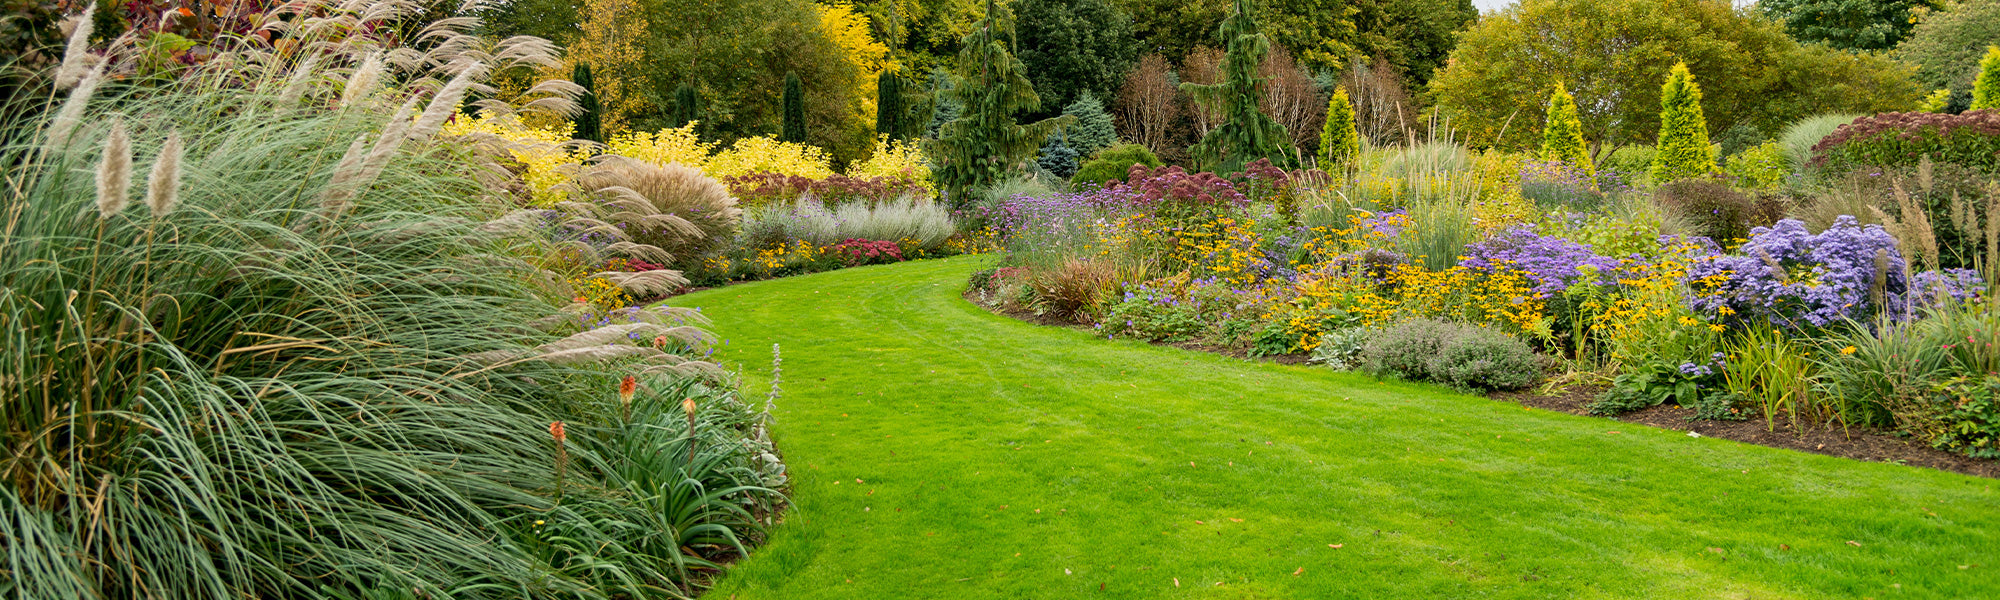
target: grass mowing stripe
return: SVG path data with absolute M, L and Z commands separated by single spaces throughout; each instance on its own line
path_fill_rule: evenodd
M 1760 447 L 1605 420 L 1530 410 L 1432 387 L 1093 337 L 1087 332 L 1030 325 L 986 313 L 958 298 L 966 275 L 992 259 L 968 257 L 863 268 L 734 286 L 678 297 L 673 304 L 702 307 L 729 343 L 717 357 L 742 364 L 751 391 L 765 384 L 771 343 L 784 345 L 786 383 L 776 432 L 795 476 L 797 509 L 769 543 L 719 582 L 716 598 L 1312 598 L 1333 597 L 1661 598 L 2000 597 L 2000 494 L 1988 479 Z

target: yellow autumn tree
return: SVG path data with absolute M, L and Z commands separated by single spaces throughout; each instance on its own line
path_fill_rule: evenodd
M 630 116 L 646 110 L 647 103 L 639 87 L 645 79 L 640 67 L 646 55 L 642 46 L 648 37 L 647 18 L 636 0 L 584 0 L 581 15 L 581 35 L 569 49 L 567 63 L 560 67 L 559 76 L 566 76 L 578 61 L 590 64 L 594 77 L 594 90 L 601 107 L 601 126 L 603 134 L 608 136 L 623 132 Z
M 876 85 L 878 76 L 885 71 L 893 71 L 901 68 L 890 55 L 890 49 L 875 37 L 868 18 L 845 1 L 828 5 L 817 5 L 820 33 L 839 48 L 845 60 L 860 75 L 854 81 L 855 89 L 850 96 L 849 111 L 851 117 L 843 121 L 861 128 L 856 132 L 871 135 L 877 112 Z

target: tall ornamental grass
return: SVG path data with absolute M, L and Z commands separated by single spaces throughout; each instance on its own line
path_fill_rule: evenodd
M 691 393 L 675 385 L 712 366 L 677 355 L 707 341 L 686 315 L 644 311 L 617 325 L 582 331 L 533 285 L 545 275 L 518 257 L 527 244 L 487 232 L 506 211 L 475 175 L 473 149 L 438 144 L 430 135 L 486 69 L 538 53 L 533 40 L 498 49 L 444 29 L 432 73 L 407 68 L 392 75 L 401 84 L 324 111 L 366 53 L 299 33 L 311 58 L 281 61 L 253 46 L 230 56 L 237 68 L 190 72 L 178 82 L 141 90 L 106 83 L 124 56 L 118 48 L 65 96 L 37 98 L 48 107 L 9 106 L 0 123 L 0 433 L 10 451 L 0 466 L 0 595 L 27 598 L 669 598 L 691 593 L 709 556 L 741 551 L 776 480 L 750 446 L 710 424 L 747 411 L 725 387 Z M 322 5 L 305 24 L 397 17 L 410 6 L 382 4 L 350 13 Z M 618 379 L 640 373 L 637 407 L 621 411 Z M 687 420 L 659 422 L 657 405 L 679 407 L 690 398 Z

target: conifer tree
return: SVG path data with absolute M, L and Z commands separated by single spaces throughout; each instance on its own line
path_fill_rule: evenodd
M 574 138 L 599 142 L 603 142 L 601 106 L 596 96 L 590 65 L 586 62 L 578 62 L 573 69 L 571 81 L 583 90 L 577 99 L 579 113 L 575 120 Z
M 1075 125 L 1064 127 L 1062 133 L 1067 146 L 1081 156 L 1087 157 L 1118 142 L 1118 138 L 1113 118 L 1088 89 L 1079 93 L 1078 99 L 1065 108 L 1064 114 L 1077 120 Z
M 1980 69 L 1974 83 L 1972 101 L 1969 110 L 2000 109 L 2000 46 L 1989 46 L 1985 55 L 1979 64 Z
M 876 134 L 899 140 L 906 130 L 904 122 L 907 118 L 906 109 L 903 103 L 905 93 L 902 79 L 892 71 L 885 70 L 878 76 L 877 89 L 877 113 Z
M 1702 92 L 1683 62 L 1672 69 L 1662 91 L 1661 125 L 1656 146 L 1656 153 L 1649 173 L 1656 184 L 1702 176 L 1710 172 L 1716 164 L 1716 156 L 1709 139 L 1708 131 L 1700 102 Z
M 1361 148 L 1354 108 L 1346 89 L 1341 86 L 1335 86 L 1335 90 L 1330 97 L 1320 138 L 1319 168 L 1327 170 L 1346 169 L 1359 154 Z
M 698 99 L 696 89 L 688 83 L 682 83 L 676 87 L 673 101 L 671 120 L 675 128 L 683 127 L 700 119 L 698 109 Z
M 782 99 L 782 127 L 780 140 L 786 142 L 805 143 L 807 136 L 802 82 L 795 72 L 789 72 L 785 80 Z
M 1563 83 L 1557 82 L 1549 101 L 1540 158 L 1547 161 L 1560 161 L 1594 175 L 1594 166 L 1589 156 L 1574 98 L 1566 89 Z
M 1007 9 L 988 0 L 985 18 L 974 24 L 973 32 L 965 38 L 955 64 L 957 82 L 946 94 L 963 108 L 963 115 L 944 124 L 934 146 L 940 165 L 933 171 L 948 199 L 961 207 L 973 191 L 992 185 L 1010 173 L 1022 170 L 1056 127 L 1073 124 L 1075 119 L 1066 115 L 1027 125 L 1017 124 L 1014 113 L 1038 109 L 1041 102 L 1024 73 L 1023 64 L 1008 51 L 1012 43 L 1011 16 Z
M 1259 101 L 1263 95 L 1264 79 L 1258 76 L 1258 69 L 1270 47 L 1270 41 L 1261 31 L 1251 12 L 1250 0 L 1235 0 L 1234 12 L 1222 22 L 1219 38 L 1227 50 L 1221 65 L 1224 81 L 1209 85 L 1182 83 L 1180 87 L 1197 102 L 1222 115 L 1225 121 L 1189 150 L 1200 167 L 1218 173 L 1237 172 L 1246 164 L 1265 157 L 1278 167 L 1291 168 L 1297 165 L 1290 137 L 1283 127 L 1259 109 Z

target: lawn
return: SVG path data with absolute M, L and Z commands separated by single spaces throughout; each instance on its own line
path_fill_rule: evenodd
M 742 369 L 752 396 L 768 382 L 772 343 L 783 345 L 783 390 L 775 433 L 795 476 L 795 506 L 765 546 L 719 581 L 712 598 L 1390 598 L 1864 598 L 2000 597 L 2000 493 L 1989 479 L 1753 446 L 1612 421 L 1549 413 L 1448 391 L 1311 367 L 1259 363 L 1031 325 L 988 313 L 960 298 L 966 276 L 994 259 L 967 257 L 863 268 L 731 286 L 674 298 L 675 305 L 703 308 L 727 342 L 717 357 Z

